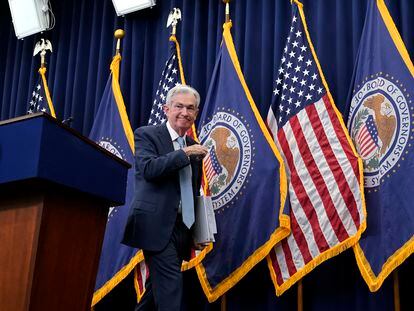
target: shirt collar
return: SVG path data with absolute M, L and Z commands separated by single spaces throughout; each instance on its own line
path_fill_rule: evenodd
M 176 141 L 177 138 L 180 137 L 176 131 L 172 128 L 168 120 L 166 123 L 166 124 L 168 131 L 170 135 L 172 141 Z M 185 140 L 185 136 L 187 135 L 184 135 L 184 142 Z

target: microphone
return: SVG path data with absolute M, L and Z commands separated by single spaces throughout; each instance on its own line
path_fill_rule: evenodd
M 62 121 L 61 123 L 66 125 L 70 127 L 71 124 L 74 119 L 72 116 L 69 117 L 63 120 Z

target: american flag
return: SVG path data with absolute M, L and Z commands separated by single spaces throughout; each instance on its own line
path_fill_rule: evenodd
M 356 137 L 358 143 L 359 149 L 359 153 L 362 158 L 369 158 L 375 153 L 378 148 L 378 131 L 376 126 L 372 115 L 369 115 L 364 124 L 359 131 Z
M 178 84 L 181 84 L 181 80 L 178 62 L 177 52 L 176 45 L 175 41 L 170 41 L 170 53 L 169 57 L 161 74 L 161 77 L 155 94 L 150 116 L 148 121 L 148 125 L 155 125 L 160 124 L 166 121 L 166 117 L 163 110 L 163 106 L 166 102 L 166 98 L 167 94 L 170 89 Z
M 363 229 L 362 224 L 365 218 L 361 190 L 362 178 L 360 172 L 360 163 L 338 112 L 334 105 L 307 31 L 302 8 L 294 1 L 293 17 L 281 63 L 276 75 L 271 106 L 268 113 L 267 122 L 269 128 L 286 164 L 289 185 L 291 234 L 274 248 L 269 255 L 268 259 L 272 277 L 278 296 L 317 265 L 356 243 Z
M 210 149 L 208 154 L 205 160 L 204 159 L 205 170 L 206 176 L 208 181 L 210 182 L 215 175 L 221 174 L 222 170 L 222 168 L 218 161 L 216 152 L 214 147 Z
M 30 114 L 38 112 L 45 112 L 55 117 L 55 114 L 52 102 L 49 103 L 49 100 L 46 94 L 49 92 L 47 87 L 46 80 L 44 76 L 47 68 L 40 68 L 39 71 L 39 75 L 35 85 L 32 92 L 27 113 Z
M 166 120 L 166 116 L 163 110 L 163 106 L 166 102 L 166 97 L 169 90 L 178 84 L 185 83 L 185 81 L 182 81 L 177 50 L 179 49 L 179 46 L 175 36 L 170 36 L 170 53 L 161 75 L 155 95 L 148 123 L 148 125 L 156 125 L 164 123 Z M 146 282 L 149 276 L 149 270 L 144 260 L 139 263 L 139 264 L 135 271 L 135 279 L 138 298 L 140 300 L 144 294 L 146 286 Z

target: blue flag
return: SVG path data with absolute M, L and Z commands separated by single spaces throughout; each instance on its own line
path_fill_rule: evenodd
M 283 163 L 274 143 L 257 109 L 245 82 L 237 57 L 230 31 L 231 23 L 224 23 L 223 42 L 217 58 L 205 105 L 200 118 L 199 137 L 201 143 L 209 149 L 209 153 L 216 157 L 216 174 L 207 174 L 215 212 L 218 232 L 213 248 L 196 268 L 203 289 L 209 301 L 214 301 L 236 284 L 246 273 L 267 255 L 274 245 L 289 234 L 289 218 L 285 209 L 287 189 L 287 182 Z M 204 169 L 209 170 L 210 165 Z
M 138 252 L 137 249 L 121 244 L 125 226 L 129 212 L 130 205 L 133 199 L 134 185 L 134 146 L 133 133 L 126 112 L 118 80 L 119 76 L 119 67 L 121 58 L 119 54 L 113 58 L 111 65 L 111 74 L 106 85 L 98 110 L 91 132 L 89 137 L 107 150 L 126 161 L 132 165 L 128 172 L 127 187 L 125 201 L 125 205 L 110 208 L 102 249 L 92 304 L 92 307 L 98 302 L 132 271 L 138 262 L 142 260 L 142 252 Z
M 403 42 L 383 0 L 370 0 L 368 8 L 350 93 L 348 117 L 348 129 L 364 164 L 364 182 L 367 211 L 367 228 L 359 243 L 353 248 L 360 271 L 371 291 L 375 291 L 379 289 L 387 276 L 407 258 L 414 251 L 414 210 L 413 206 L 414 174 L 413 134 L 414 108 L 412 100 L 414 96 L 414 68 Z

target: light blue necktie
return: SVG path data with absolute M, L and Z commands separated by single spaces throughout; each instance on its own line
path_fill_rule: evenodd
M 179 170 L 180 185 L 181 197 L 181 202 L 183 223 L 190 229 L 193 223 L 195 219 L 194 214 L 194 202 L 192 186 L 192 178 L 191 165 L 188 165 Z M 184 148 L 184 138 L 178 136 L 177 141 L 181 149 Z

